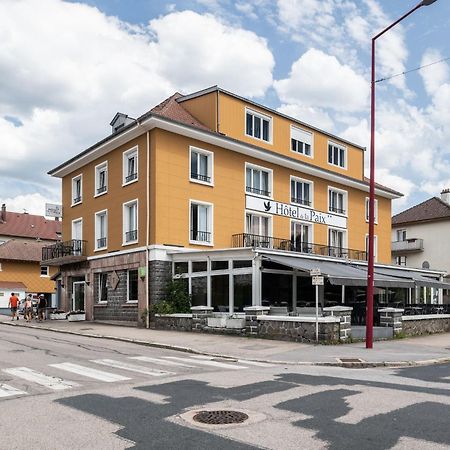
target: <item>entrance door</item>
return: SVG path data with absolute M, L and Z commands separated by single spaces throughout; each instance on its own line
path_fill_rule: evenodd
M 85 281 L 80 281 L 82 282 L 74 282 L 73 285 L 73 293 L 72 308 L 74 311 L 81 310 L 85 311 L 85 294 L 84 290 L 85 286 Z

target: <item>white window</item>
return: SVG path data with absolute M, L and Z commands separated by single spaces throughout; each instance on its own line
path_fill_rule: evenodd
M 398 265 L 402 266 L 406 266 L 407 262 L 407 257 L 405 256 L 397 256 L 395 259 L 395 263 Z
M 190 181 L 196 182 L 198 183 L 212 185 L 213 183 L 213 153 L 205 150 L 192 147 L 190 147 Z
M 123 153 L 123 184 L 125 185 L 134 182 L 138 180 L 138 147 L 135 147 Z
M 301 223 L 302 222 L 291 221 L 291 241 L 293 245 L 294 249 L 293 250 L 304 253 L 311 253 L 313 249 L 312 246 L 312 231 L 313 229 L 311 224 Z
M 258 195 L 267 197 L 271 197 L 272 174 L 271 170 L 256 166 L 248 164 L 246 164 L 246 192 Z
M 126 245 L 136 243 L 138 240 L 138 200 L 135 200 L 128 202 L 123 205 L 123 245 Z
M 397 230 L 396 235 L 397 233 L 397 241 L 402 242 L 402 241 L 406 241 L 407 237 L 407 230 L 405 229 L 400 229 L 402 230 Z
M 95 197 L 106 193 L 108 188 L 108 165 L 106 161 L 100 164 L 95 167 Z
M 293 177 L 291 177 L 291 202 L 294 203 L 310 207 L 312 207 L 313 201 L 312 203 L 313 191 L 313 186 L 312 182 Z
M 369 220 L 369 199 L 367 196 L 365 199 L 365 212 L 366 222 L 370 221 Z M 374 201 L 374 222 L 377 223 L 378 223 L 378 201 L 376 198 Z
M 374 239 L 374 260 L 376 263 L 377 259 L 377 250 L 378 244 L 377 246 L 378 240 L 377 242 L 377 237 L 375 234 Z M 367 255 L 368 257 L 369 249 L 369 236 L 370 235 L 366 234 L 365 239 L 365 246 Z
M 127 275 L 127 302 L 132 302 L 134 303 L 138 301 L 138 270 L 136 269 L 131 269 L 133 270 L 128 270 Z
M 291 126 L 291 151 L 299 153 L 308 156 L 312 156 L 313 145 L 312 143 L 313 137 L 312 133 L 306 131 L 296 127 Z
M 334 213 L 345 215 L 347 207 L 347 192 L 345 191 L 339 190 L 335 188 L 329 188 L 328 195 L 328 211 Z
M 107 217 L 107 210 L 103 210 L 95 214 L 95 249 L 98 250 L 105 249 L 107 246 L 107 232 L 108 228 Z
M 108 274 L 106 273 L 100 273 L 98 279 L 99 283 L 98 290 L 99 288 L 98 301 L 100 303 L 107 303 L 108 297 Z
M 82 175 L 80 174 L 72 179 L 72 206 L 76 205 L 82 202 Z
M 346 233 L 345 231 L 332 228 L 329 228 L 328 234 L 329 250 L 329 255 L 336 257 L 346 257 Z
M 49 267 L 47 266 L 41 266 L 40 269 L 40 273 L 41 277 L 48 277 L 49 275 Z
M 83 230 L 83 222 L 82 218 L 80 218 L 72 221 L 72 247 L 73 255 L 81 255 L 83 251 L 83 244 L 82 240 Z
M 334 143 L 328 142 L 328 163 L 342 168 L 346 168 L 346 155 L 347 149 L 340 145 Z
M 213 241 L 213 205 L 206 203 L 194 201 L 190 201 L 190 242 L 196 244 L 200 243 L 208 245 L 212 245 Z
M 271 137 L 272 117 L 264 115 L 248 109 L 246 109 L 246 135 L 261 140 L 268 142 L 271 142 Z
M 244 236 L 244 246 L 271 248 L 270 238 L 271 234 L 271 218 L 268 216 L 257 214 L 250 213 L 246 213 L 246 233 Z

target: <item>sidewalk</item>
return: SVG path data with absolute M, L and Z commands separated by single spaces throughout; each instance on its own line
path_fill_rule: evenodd
M 218 357 L 226 357 L 236 359 L 248 359 L 258 361 L 277 362 L 285 364 L 308 364 L 357 366 L 389 366 L 446 362 L 450 362 L 450 333 L 441 334 L 397 340 L 374 342 L 373 350 L 367 350 L 364 343 L 357 343 L 338 345 L 317 345 L 270 340 L 222 335 L 144 329 L 132 327 L 91 322 L 47 321 L 40 323 L 27 324 L 23 319 L 13 322 L 9 317 L 0 315 L 0 325 L 42 329 L 57 332 L 132 342 L 139 344 L 201 354 Z M 355 359 L 360 361 L 343 363 L 340 359 Z

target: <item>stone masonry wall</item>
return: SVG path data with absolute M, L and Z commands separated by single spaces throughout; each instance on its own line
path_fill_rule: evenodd
M 168 261 L 162 261 L 154 260 L 149 262 L 148 270 L 149 272 L 149 295 L 151 304 L 155 304 L 161 301 L 165 298 L 166 293 L 167 285 L 171 278 L 172 274 L 172 263 Z
M 432 334 L 437 333 L 450 332 L 450 318 L 436 318 L 434 319 L 427 319 L 407 320 L 403 320 L 402 324 L 404 333 L 409 336 L 419 335 L 424 334 Z
M 160 330 L 183 331 L 192 331 L 192 317 L 178 317 L 175 315 L 167 315 L 165 316 L 157 316 L 153 317 L 151 322 L 152 328 Z

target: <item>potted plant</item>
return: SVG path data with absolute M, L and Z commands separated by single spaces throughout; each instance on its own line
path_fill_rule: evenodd
M 85 316 L 85 311 L 83 310 L 78 310 L 74 311 L 70 311 L 67 315 L 68 322 L 69 321 L 83 321 L 86 319 Z
M 65 311 L 56 309 L 49 314 L 49 319 L 52 320 L 66 320 L 67 316 L 67 314 Z

